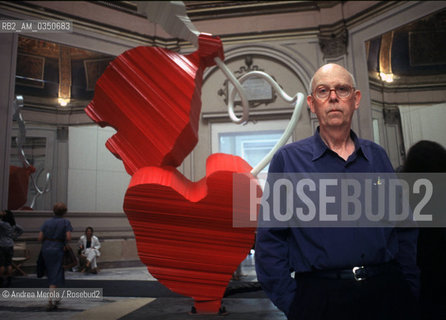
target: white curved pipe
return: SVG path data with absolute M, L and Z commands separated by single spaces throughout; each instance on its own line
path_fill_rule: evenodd
M 283 134 L 279 140 L 270 152 L 250 171 L 253 176 L 257 176 L 266 166 L 271 160 L 277 150 L 286 143 L 289 138 L 294 130 L 297 123 L 299 119 L 300 113 L 302 109 L 304 99 L 304 95 L 299 92 L 297 96 L 293 113 L 291 118 Z
M 51 175 L 48 171 L 46 174 L 46 178 L 45 183 L 42 189 L 39 188 L 36 181 L 39 177 L 42 172 L 43 172 L 43 168 L 39 170 L 40 171 L 36 174 L 36 178 L 35 179 L 33 174 L 31 177 L 32 183 L 36 192 L 34 196 L 30 205 L 30 208 L 34 208 L 37 198 L 50 191 L 50 187 Z
M 245 116 L 245 112 L 249 114 L 249 105 L 243 88 L 241 84 L 248 79 L 253 77 L 265 79 L 274 89 L 282 99 L 290 103 L 294 103 L 294 110 L 291 118 L 282 136 L 270 152 L 250 171 L 255 177 L 269 163 L 277 150 L 284 145 L 291 135 L 298 121 L 304 100 L 304 95 L 300 93 L 293 97 L 290 97 L 277 83 L 273 78 L 264 72 L 258 71 L 252 71 L 245 74 L 238 79 L 234 76 L 226 66 L 219 58 L 214 58 L 217 64 L 234 85 L 234 87 L 228 95 L 228 110 L 231 120 L 237 123 L 243 122 L 243 119 L 248 119 L 248 115 Z M 243 111 L 243 115 L 242 119 L 238 119 L 234 114 L 233 105 L 236 93 L 238 93 L 242 99 Z M 238 121 L 233 120 L 234 118 Z
M 26 138 L 26 131 L 25 122 L 23 118 L 20 110 L 24 105 L 23 97 L 18 96 L 14 99 L 13 104 L 15 111 L 13 118 L 17 123 L 19 128 L 18 136 L 16 137 L 16 141 L 18 152 L 18 157 L 22 162 L 24 167 L 30 167 L 32 166 L 27 159 L 24 149 L 24 146 Z M 31 181 L 31 185 L 36 193 L 34 196 L 30 205 L 30 208 L 34 208 L 34 206 L 38 197 L 50 191 L 50 184 L 51 176 L 50 172 L 46 172 L 46 177 L 44 185 L 42 189 L 37 185 L 37 181 L 44 169 L 42 167 L 38 172 L 30 175 Z
M 226 65 L 222 62 L 220 58 L 216 57 L 214 60 L 218 66 L 222 71 L 228 79 L 234 86 L 234 87 L 228 95 L 228 112 L 231 119 L 234 123 L 239 124 L 246 123 L 249 118 L 249 103 L 246 94 L 239 81 L 233 74 Z M 238 92 L 242 102 L 243 112 L 241 119 L 237 117 L 234 112 L 234 106 L 233 104 L 236 91 Z M 232 99 L 229 99 L 232 93 L 233 95 Z

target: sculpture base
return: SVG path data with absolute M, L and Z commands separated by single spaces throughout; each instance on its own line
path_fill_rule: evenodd
M 211 301 L 207 302 L 195 302 L 194 306 L 192 306 L 191 310 L 189 313 L 190 315 L 207 314 L 223 315 L 227 315 L 228 313 L 225 307 L 224 306 L 220 306 L 221 302 L 222 301 Z M 214 302 L 218 302 L 215 305 Z M 217 307 L 217 312 L 215 308 L 215 307 Z

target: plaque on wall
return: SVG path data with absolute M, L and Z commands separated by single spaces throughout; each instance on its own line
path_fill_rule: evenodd
M 266 105 L 275 101 L 277 96 L 272 86 L 263 78 L 253 76 L 247 79 L 242 83 L 242 87 L 244 88 L 250 107 L 256 107 L 263 104 Z M 265 71 L 257 65 L 253 65 L 253 61 L 254 59 L 252 55 L 247 55 L 244 59 L 245 65 L 240 67 L 239 70 L 234 71 L 234 75 L 238 78 L 251 71 Z M 223 83 L 223 87 L 217 92 L 219 96 L 223 96 L 226 105 L 228 102 L 228 97 L 234 87 L 230 81 L 226 80 Z M 241 98 L 237 92 L 234 98 L 234 106 L 241 105 Z M 275 80 L 274 76 L 271 77 Z
M 249 78 L 243 82 L 242 87 L 244 88 L 248 100 L 260 102 L 261 101 L 269 101 L 273 99 L 273 89 L 269 83 L 265 80 L 261 78 Z M 238 92 L 235 97 L 234 102 L 242 102 Z M 233 91 L 233 87 L 232 83 L 229 83 L 229 92 Z

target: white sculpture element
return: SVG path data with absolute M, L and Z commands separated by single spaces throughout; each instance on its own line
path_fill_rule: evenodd
M 220 58 L 216 57 L 214 60 L 218 66 L 226 76 L 233 85 L 234 86 L 229 93 L 230 98 L 232 95 L 232 99 L 228 99 L 228 113 L 230 118 L 234 123 L 239 124 L 243 124 L 247 122 L 249 118 L 249 102 L 247 98 L 246 94 L 240 82 L 223 62 Z M 239 118 L 235 115 L 233 102 L 236 92 L 238 92 L 242 102 L 243 110 L 242 118 Z
M 147 16 L 148 20 L 162 26 L 165 31 L 171 35 L 191 42 L 196 47 L 198 47 L 198 37 L 200 33 L 195 27 L 187 15 L 186 9 L 184 3 L 181 1 L 137 1 L 138 8 L 138 12 Z
M 249 103 L 245 91 L 242 86 L 242 83 L 251 77 L 264 78 L 285 101 L 294 104 L 294 110 L 289 123 L 282 136 L 270 152 L 252 169 L 251 173 L 255 176 L 270 162 L 274 154 L 280 147 L 284 145 L 291 135 L 298 121 L 305 97 L 302 93 L 298 93 L 293 97 L 288 96 L 272 78 L 266 73 L 259 71 L 252 71 L 245 74 L 238 79 L 233 74 L 220 58 L 216 57 L 214 61 L 233 85 L 234 86 L 229 93 L 228 98 L 228 113 L 231 120 L 237 124 L 243 124 L 247 122 L 249 118 Z M 187 15 L 185 4 L 181 1 L 145 1 L 143 2 L 138 2 L 138 12 L 145 14 L 150 21 L 161 25 L 166 32 L 173 36 L 190 41 L 196 47 L 198 47 L 198 37 L 200 33 L 195 27 Z M 237 117 L 234 111 L 234 99 L 237 92 L 241 99 L 243 111 L 241 119 Z
M 24 104 L 23 96 L 18 96 L 13 100 L 13 105 L 15 112 L 12 118 L 17 122 L 19 129 L 18 134 L 16 138 L 16 142 L 18 151 L 18 157 L 22 162 L 24 167 L 30 167 L 32 166 L 27 159 L 24 149 L 24 146 L 26 138 L 26 133 L 25 122 L 20 111 Z M 50 172 L 46 172 L 45 182 L 42 189 L 37 185 L 37 181 L 42 173 L 44 172 L 44 168 L 40 168 L 36 173 L 30 175 L 32 186 L 35 192 L 35 194 L 29 206 L 30 208 L 34 208 L 37 198 L 50 191 L 51 176 Z

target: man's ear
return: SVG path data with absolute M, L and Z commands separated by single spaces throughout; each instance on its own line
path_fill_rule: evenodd
M 361 97 L 362 96 L 360 91 L 358 90 L 356 90 L 355 93 L 355 110 L 357 110 L 359 108 Z
M 315 113 L 314 106 L 314 100 L 312 95 L 308 95 L 307 98 L 307 103 L 312 113 Z

